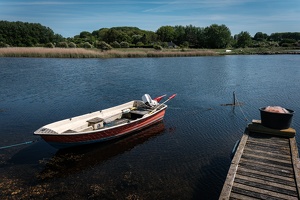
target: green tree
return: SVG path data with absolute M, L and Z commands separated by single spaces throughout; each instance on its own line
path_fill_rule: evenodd
M 251 46 L 252 42 L 252 39 L 250 34 L 246 31 L 245 32 L 243 31 L 237 35 L 237 47 L 241 47 L 243 48 Z
M 267 40 L 268 36 L 266 33 L 258 32 L 254 35 L 254 40 L 259 41 L 263 41 Z
M 175 31 L 174 27 L 170 26 L 163 26 L 159 28 L 156 32 L 157 36 L 158 34 L 158 39 L 162 42 L 169 42 L 174 40 L 175 32 Z
M 105 34 L 103 38 L 104 41 L 108 43 L 111 43 L 115 41 L 120 42 L 125 41 L 130 43 L 131 41 L 131 37 L 127 35 L 127 34 L 122 31 L 117 30 L 112 28 L 113 29 L 109 29 Z
M 100 41 L 104 41 L 104 37 L 105 37 L 109 29 L 107 28 L 103 28 L 96 31 L 93 31 L 92 34 L 96 39 Z
M 294 39 L 282 39 L 279 43 L 280 46 L 287 47 L 291 47 L 295 45 L 297 41 Z
M 205 40 L 205 47 L 210 48 L 225 48 L 230 44 L 231 40 L 231 33 L 229 28 L 224 25 L 221 25 L 213 24 L 210 26 L 205 28 L 204 31 L 204 35 L 203 33 Z
M 50 42 L 55 43 L 63 41 L 63 37 L 61 35 L 55 34 L 54 33 L 50 28 L 40 25 L 42 24 L 35 23 L 19 22 L 21 21 L 16 22 L 0 21 L 0 41 L 1 41 L 11 46 L 28 47 L 33 46 L 41 46 L 41 44 L 46 44 Z
M 145 32 L 140 40 L 143 44 L 148 44 L 148 38 Z
M 139 41 L 140 43 L 143 36 L 141 35 L 133 35 L 132 38 L 132 42 L 133 44 L 137 44 Z
M 189 44 L 189 46 L 193 46 L 195 47 L 199 46 L 199 42 L 198 39 L 199 37 L 200 39 L 199 34 L 201 34 L 201 29 L 191 25 L 185 27 L 185 42 L 186 40 Z
M 136 27 L 114 27 L 109 29 L 107 28 L 103 28 L 92 32 L 93 37 L 94 37 L 99 41 L 104 41 L 110 44 L 115 41 L 119 42 L 128 42 L 130 45 L 131 43 L 135 44 L 138 42 L 142 42 L 143 44 L 147 44 L 155 42 L 157 39 L 157 35 L 152 31 L 148 31 L 142 30 Z
M 283 33 L 273 33 L 269 36 L 269 40 L 274 41 L 280 41 L 284 39 L 292 39 L 298 41 L 300 40 L 300 32 L 285 32 Z
M 92 34 L 91 33 L 87 31 L 84 31 L 80 33 L 79 37 L 82 38 L 88 38 L 92 36 Z
M 174 29 L 174 38 L 173 42 L 178 45 L 179 45 L 179 46 L 185 42 L 186 42 L 186 35 L 185 30 L 186 30 L 184 26 L 175 26 Z

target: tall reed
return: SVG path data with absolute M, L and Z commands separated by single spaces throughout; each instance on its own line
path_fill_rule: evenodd
M 152 49 L 116 49 L 108 51 L 103 51 L 96 49 L 72 48 L 39 48 L 35 47 L 31 48 L 25 47 L 13 47 L 9 48 L 0 48 L 0 57 L 31 57 L 54 58 L 128 58 L 151 57 L 181 57 L 200 56 L 204 56 L 219 55 L 216 52 L 208 50 L 184 50 L 186 51 L 178 50 L 167 50 L 159 51 Z
M 18 47 L 14 48 L 0 48 L 0 56 L 7 57 L 35 57 L 56 58 L 94 58 L 103 57 L 100 55 L 104 53 L 96 51 L 79 48 L 29 48 Z

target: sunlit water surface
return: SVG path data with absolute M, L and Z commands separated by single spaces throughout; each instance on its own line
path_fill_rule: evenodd
M 256 56 L 232 56 L 210 57 L 111 59 L 70 59 L 0 58 L 0 148 L 29 141 L 37 141 L 33 143 L 0 150 L 0 198 L 33 199 L 37 198 L 66 199 L 217 199 L 220 193 L 230 165 L 230 153 L 235 143 L 241 136 L 246 126 L 253 119 L 260 119 L 258 108 L 270 105 L 279 105 L 296 111 L 291 125 L 299 131 L 299 98 L 300 57 L 296 55 Z M 135 99 L 140 99 L 145 92 L 154 97 L 165 94 L 170 95 L 177 93 L 176 97 L 168 102 L 168 108 L 163 122 L 146 129 L 134 135 L 115 141 L 68 150 L 58 151 L 32 134 L 35 130 L 46 124 L 59 120 L 114 106 Z M 234 91 L 241 106 L 221 106 L 232 102 Z

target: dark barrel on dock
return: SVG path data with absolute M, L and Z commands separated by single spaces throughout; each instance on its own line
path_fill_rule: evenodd
M 293 110 L 287 109 L 288 113 L 280 113 L 267 111 L 266 112 L 265 107 L 261 108 L 259 108 L 261 117 L 261 122 L 263 126 L 274 129 L 286 129 L 290 127 L 292 120 L 292 119 L 294 112 Z

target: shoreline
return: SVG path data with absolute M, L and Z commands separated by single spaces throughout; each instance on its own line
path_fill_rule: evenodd
M 238 55 L 272 55 L 293 54 L 300 55 L 300 49 L 288 49 L 280 48 L 266 49 L 256 48 L 234 49 L 229 51 L 229 52 L 224 49 L 166 49 L 158 51 L 153 49 L 141 48 L 137 48 L 115 49 L 107 51 L 102 51 L 98 49 L 71 48 L 54 48 L 32 47 L 9 47 L 5 48 L 0 48 L 0 57 L 21 57 L 44 58 L 135 58 L 158 57 L 186 57 L 209 56 Z

